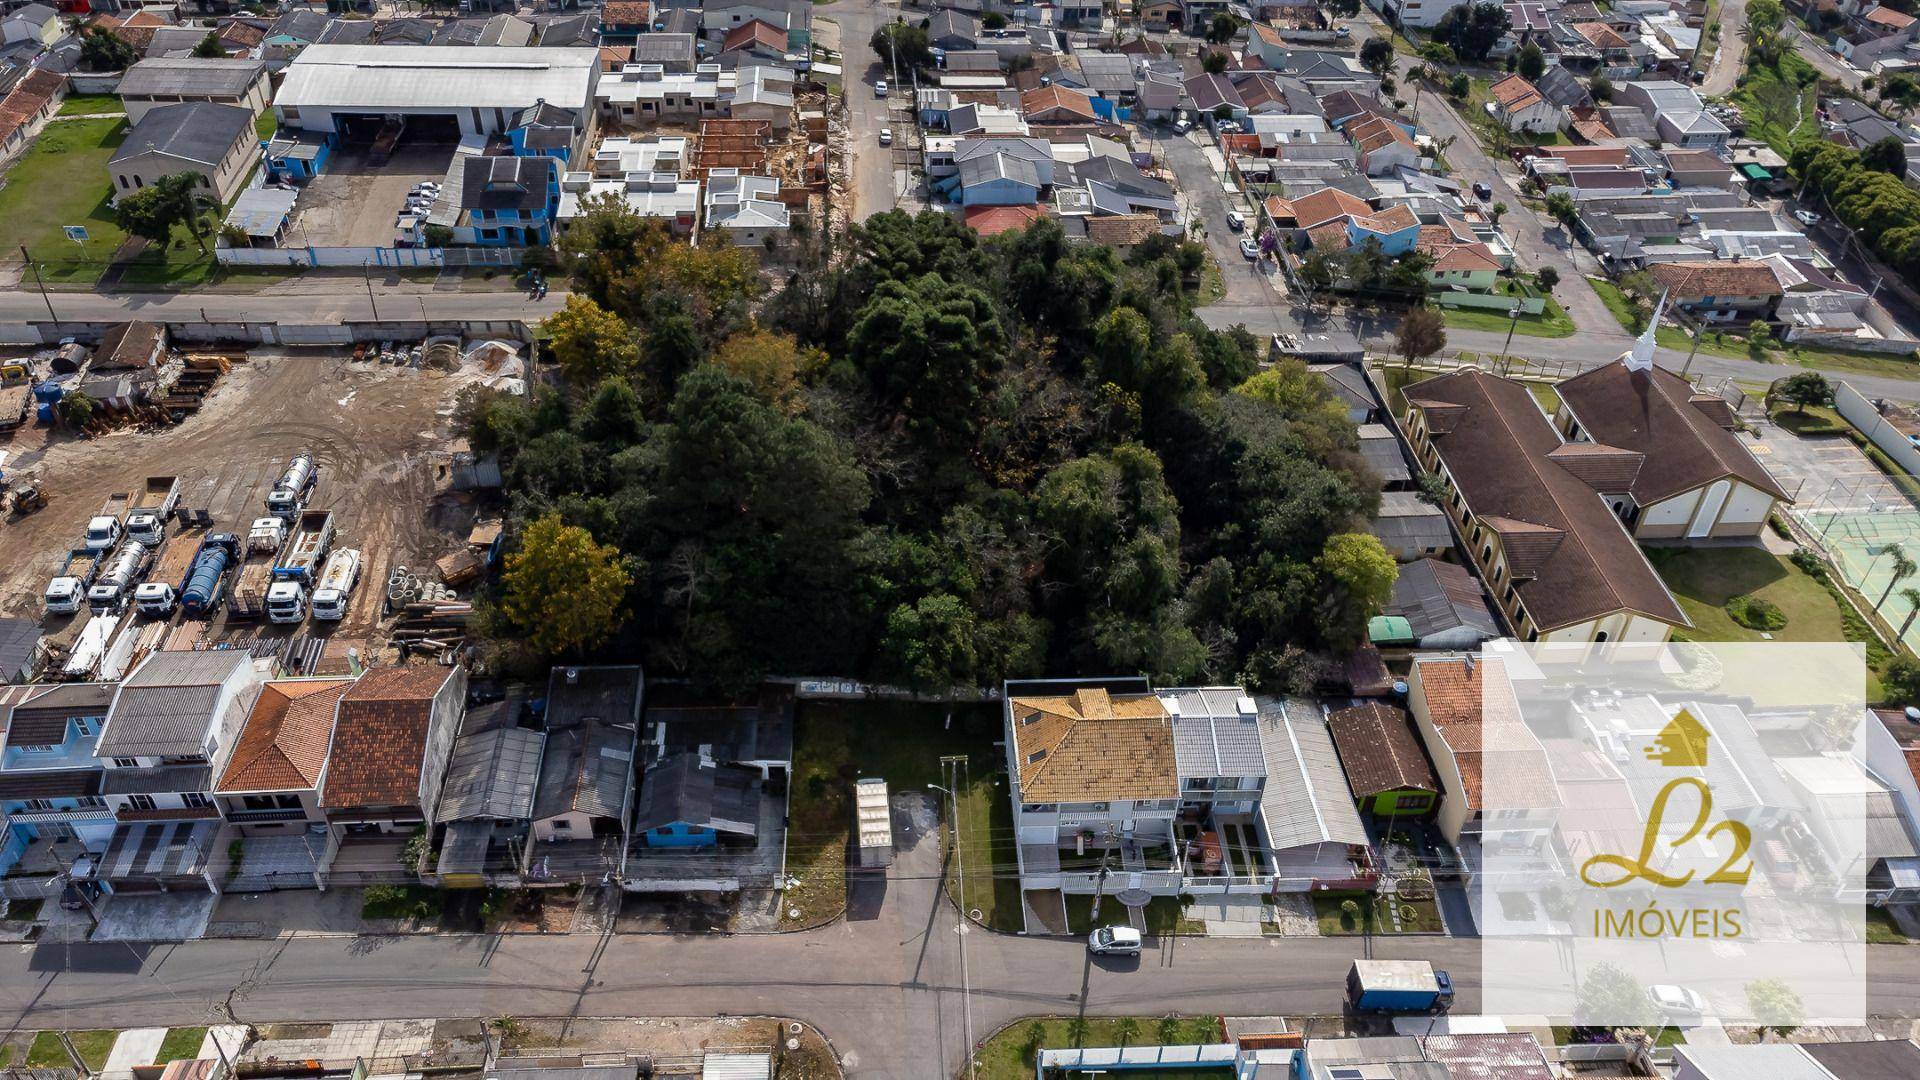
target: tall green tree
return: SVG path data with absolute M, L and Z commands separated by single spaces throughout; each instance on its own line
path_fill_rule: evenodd
M 632 374 L 639 359 L 639 350 L 632 327 L 585 295 L 575 293 L 569 296 L 561 309 L 543 321 L 542 328 L 548 339 L 548 348 L 564 375 L 576 385 L 587 386 L 609 377 L 625 377 Z
M 619 629 L 631 576 L 617 549 L 597 543 L 585 529 L 564 524 L 558 514 L 548 514 L 528 524 L 515 551 L 508 555 L 502 577 L 501 610 L 527 644 L 543 656 L 569 655 L 601 644 Z
M 1538 44 L 1528 41 L 1519 51 L 1516 63 L 1516 71 L 1524 78 L 1531 81 L 1541 79 L 1546 67 L 1544 53 Z

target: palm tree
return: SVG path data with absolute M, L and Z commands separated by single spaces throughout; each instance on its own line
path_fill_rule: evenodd
M 1909 628 L 1920 613 L 1920 589 L 1910 587 L 1901 590 L 1901 594 L 1910 606 L 1896 636 L 1896 641 L 1903 640 Z
M 1076 1015 L 1067 1022 L 1065 1030 L 1075 1048 L 1082 1046 L 1089 1031 L 1090 1024 L 1084 1015 Z
M 1138 1020 L 1132 1017 L 1124 1017 L 1115 1023 L 1115 1032 L 1123 1049 L 1139 1034 L 1140 1026 Z
M 1901 545 L 1896 543 L 1889 546 L 1887 553 L 1892 555 L 1892 578 L 1876 606 L 1876 610 L 1883 606 L 1899 583 L 1914 574 L 1920 567 L 1905 552 Z

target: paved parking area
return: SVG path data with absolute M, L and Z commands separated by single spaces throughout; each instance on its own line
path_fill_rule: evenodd
M 304 187 L 298 196 L 289 242 L 302 245 L 356 247 L 391 247 L 395 233 L 395 217 L 413 186 L 423 180 L 443 181 L 456 150 L 453 144 L 402 144 L 384 166 L 369 165 L 365 146 L 344 146 L 335 152 L 324 171 Z
M 1757 424 L 1758 437 L 1747 436 L 1747 445 L 1793 498 L 1796 509 L 1804 513 L 1816 511 L 1863 511 L 1905 500 L 1899 489 L 1868 459 L 1859 447 L 1843 435 L 1802 437 L 1765 421 Z
M 99 924 L 92 936 L 93 941 L 186 941 L 202 938 L 217 897 L 212 892 L 181 892 L 113 896 L 102 906 Z

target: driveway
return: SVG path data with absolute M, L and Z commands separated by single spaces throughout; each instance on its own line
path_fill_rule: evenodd
M 1242 196 L 1227 196 L 1220 177 L 1199 140 L 1206 137 L 1197 130 L 1183 137 L 1173 135 L 1169 127 L 1160 126 L 1152 130 L 1152 148 L 1174 175 L 1176 189 L 1187 198 L 1193 219 L 1199 221 L 1208 250 L 1220 268 L 1227 291 L 1221 303 L 1233 307 L 1274 305 L 1277 291 L 1284 291 L 1276 270 L 1265 274 L 1241 254 L 1238 244 L 1245 233 L 1234 233 L 1225 225 L 1228 209 L 1238 209 L 1247 217 L 1250 229 L 1257 218 Z M 1271 261 L 1262 260 L 1261 265 L 1272 267 Z
M 201 891 L 181 891 L 155 894 L 115 894 L 100 907 L 100 921 L 92 936 L 93 941 L 134 942 L 183 941 L 197 940 L 204 934 L 217 898 L 214 893 Z

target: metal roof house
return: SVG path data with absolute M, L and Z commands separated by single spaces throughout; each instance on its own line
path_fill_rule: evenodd
M 445 887 L 476 887 L 492 883 L 518 884 L 522 851 L 532 813 L 547 740 L 546 733 L 522 722 L 531 718 L 524 695 L 514 693 L 501 700 L 470 707 L 452 749 L 438 813 L 445 826 L 436 870 Z
M 630 829 L 638 743 L 637 726 L 642 703 L 642 672 L 638 666 L 556 667 L 549 676 L 545 749 L 530 817 L 531 841 L 526 846 L 522 873 L 528 884 L 594 880 L 621 873 Z

